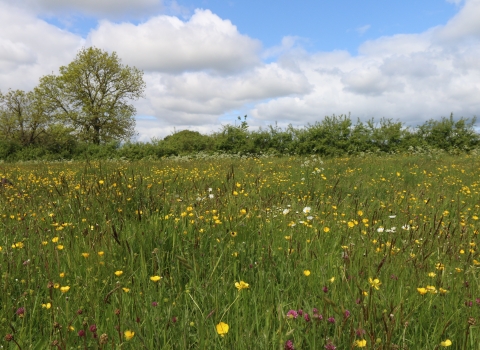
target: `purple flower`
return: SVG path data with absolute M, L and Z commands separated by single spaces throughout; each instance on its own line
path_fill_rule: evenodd
M 285 350 L 294 350 L 294 348 L 293 341 L 289 340 L 287 340 L 284 347 Z
M 25 312 L 25 308 L 23 307 L 21 307 L 17 309 L 16 314 L 20 317 L 24 317 Z
M 330 341 L 325 345 L 325 349 L 330 350 L 335 350 L 336 348 L 336 346 Z
M 467 307 L 472 307 L 473 306 L 473 302 L 471 301 L 466 301 L 465 304 Z
M 398 277 L 395 275 L 393 274 L 389 277 L 394 280 L 398 280 Z
M 355 330 L 356 335 L 357 337 L 361 337 L 367 332 L 364 329 L 360 328 L 359 328 Z
M 334 317 L 330 317 L 326 320 L 330 323 L 335 324 L 335 322 L 336 322 Z
M 328 293 L 328 287 L 326 286 L 325 285 L 322 289 L 324 293 Z
M 298 315 L 302 316 L 303 314 L 303 310 L 301 309 L 298 310 Z
M 79 337 L 84 337 L 85 335 L 85 331 L 83 330 L 79 330 L 77 334 L 78 334 Z
M 480 305 L 480 298 L 476 298 L 476 303 Z
M 312 312 L 314 313 L 312 314 L 317 314 L 318 313 L 318 309 L 317 308 L 313 308 Z
M 172 323 L 176 323 L 177 321 L 177 317 L 173 316 L 175 317 L 172 317 Z
M 306 322 L 310 322 L 311 320 L 309 315 L 307 314 L 309 313 L 305 313 L 304 316 L 304 318 Z
M 90 332 L 91 332 L 93 333 L 97 331 L 97 328 L 95 324 L 92 324 L 89 328 Z
M 153 301 L 151 305 L 154 307 L 157 307 L 158 306 L 158 302 L 154 301 L 154 303 Z
M 315 313 L 312 317 L 318 321 L 319 321 L 323 320 L 323 316 L 320 314 Z
M 292 319 L 292 318 L 295 319 L 299 316 L 298 315 L 297 311 L 293 310 L 289 310 L 286 315 L 287 318 Z
M 351 315 L 350 311 L 349 310 L 345 310 L 344 315 L 345 318 L 349 318 Z

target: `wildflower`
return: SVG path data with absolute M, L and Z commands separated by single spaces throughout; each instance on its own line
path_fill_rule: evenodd
M 333 278 L 329 279 L 329 282 L 332 283 L 334 282 L 335 278 L 336 277 L 331 277 Z
M 89 257 L 89 253 L 84 253 L 86 252 L 82 253 L 82 255 L 84 258 L 88 258 Z
M 94 333 L 95 332 L 97 331 L 97 328 L 95 324 L 91 325 L 89 328 L 90 332 Z
M 435 266 L 437 270 L 444 270 L 445 266 L 444 268 L 444 264 L 440 263 L 436 263 Z
M 21 317 L 24 317 L 25 313 L 25 308 L 23 307 L 21 307 L 17 309 L 16 313 L 19 317 L 23 318 Z
M 417 288 L 417 291 L 422 295 L 426 294 L 428 291 L 427 289 L 422 287 L 423 288 Z
M 362 348 L 366 346 L 367 342 L 365 339 L 361 339 L 363 340 L 357 340 L 354 342 L 354 346 L 356 347 L 360 347 Z
M 326 286 L 325 285 L 322 289 L 322 290 L 324 293 L 328 293 L 328 287 Z
M 330 228 L 328 227 L 324 227 L 323 230 L 326 234 L 327 233 L 330 231 Z
M 304 269 L 303 274 L 308 277 L 311 273 L 309 270 L 305 270 Z
M 51 303 L 45 303 L 47 304 L 42 304 L 42 308 L 50 309 L 51 307 Z
M 437 291 L 435 287 L 436 286 L 426 286 L 427 291 L 433 294 L 437 293 Z
M 216 330 L 219 335 L 223 337 L 224 335 L 228 333 L 229 328 L 228 324 L 224 323 L 225 322 L 220 322 L 220 323 L 216 325 Z
M 63 250 L 64 248 L 64 246 L 62 245 L 57 245 L 56 249 L 57 247 L 57 250 Z
M 334 317 L 329 317 L 327 320 L 327 322 L 334 324 L 335 324 L 336 321 Z
M 231 237 L 236 237 L 237 236 L 237 232 L 231 231 L 230 233 Z
M 371 286 L 372 287 L 376 289 L 377 290 L 381 289 L 378 287 L 381 285 L 381 281 L 380 283 L 379 279 L 375 279 L 369 278 L 369 282 Z
M 357 212 L 358 217 L 359 216 L 363 216 L 363 212 L 364 211 L 360 210 L 358 211 Z
M 71 286 L 63 286 L 65 287 L 61 287 L 60 289 L 62 293 L 65 293 L 69 291 L 70 287 Z
M 287 318 L 291 319 L 295 319 L 299 316 L 298 315 L 297 311 L 293 310 L 289 310 L 286 315 Z
M 441 288 L 439 288 L 439 292 L 442 294 L 444 294 L 448 293 L 448 290 Z
M 64 278 L 65 277 L 65 273 L 63 272 L 62 271 L 59 275 L 60 278 Z
M 235 286 L 239 291 L 243 289 L 247 289 L 249 288 L 249 284 L 243 281 L 239 281 L 241 282 L 235 282 Z
M 451 340 L 447 339 L 443 341 L 439 344 L 443 347 L 448 347 L 452 345 L 452 344 Z
M 158 306 L 158 302 L 154 301 L 154 303 L 153 301 L 151 305 L 154 307 L 157 307 Z
M 153 276 L 149 278 L 151 279 L 150 280 L 154 282 L 158 282 L 162 277 L 158 276 Z
M 59 239 L 59 237 L 54 237 L 53 239 L 52 237 L 52 242 L 55 243 L 57 243 Z
M 285 342 L 284 349 L 287 350 L 294 350 L 294 345 L 292 340 L 288 340 Z
M 135 334 L 136 333 L 130 330 L 126 330 L 124 333 L 125 338 L 127 341 L 132 339 L 134 336 Z
M 117 271 L 115 271 L 114 274 L 118 277 L 122 275 L 123 273 L 123 271 L 119 270 Z
M 351 315 L 350 311 L 349 310 L 345 310 L 344 315 L 345 318 L 349 318 Z
M 104 252 L 103 251 L 99 251 L 97 254 L 100 256 L 103 256 L 104 254 Z
M 131 290 L 128 288 L 124 288 L 126 287 L 122 288 L 125 293 L 127 293 Z
M 325 345 L 325 349 L 330 350 L 335 350 L 337 349 L 335 345 L 330 341 Z
M 311 209 L 311 207 L 304 207 L 303 212 L 303 213 L 308 214 L 310 213 Z
M 85 332 L 82 328 L 82 330 L 79 330 L 77 334 L 78 334 L 79 337 L 84 337 L 85 336 Z
M 284 214 L 282 215 L 286 215 L 291 211 L 289 209 L 284 209 L 282 213 Z
M 434 277 L 436 276 L 436 273 L 432 272 L 431 271 L 428 275 L 428 276 L 433 278 Z
M 377 232 L 381 233 L 384 232 L 384 228 L 383 227 L 379 227 L 377 230 Z
M 304 318 L 306 322 L 310 322 L 311 321 L 310 317 L 308 313 L 305 313 L 304 316 Z

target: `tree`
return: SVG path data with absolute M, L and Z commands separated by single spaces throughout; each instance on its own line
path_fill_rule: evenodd
M 136 100 L 143 96 L 145 88 L 142 71 L 136 68 L 122 65 L 120 60 L 115 52 L 110 54 L 99 49 L 90 47 L 79 51 L 74 61 L 67 66 L 63 66 L 59 68 L 60 76 L 48 75 L 41 78 L 39 87 L 36 89 L 46 102 L 55 112 L 58 118 L 74 129 L 76 134 L 80 140 L 97 144 L 121 140 L 127 140 L 134 135 L 135 121 L 133 117 L 136 111 L 133 105 L 129 104 L 129 100 Z
M 25 92 L 21 90 L 10 90 L 5 94 L 0 94 L 0 136 L 5 140 L 13 141 L 17 142 L 23 146 L 29 146 L 40 142 L 42 134 L 45 134 L 47 128 L 51 121 L 51 117 L 45 105 L 39 95 L 34 92 Z

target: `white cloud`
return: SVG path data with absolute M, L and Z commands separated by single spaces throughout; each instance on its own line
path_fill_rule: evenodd
M 186 22 L 175 17 L 162 15 L 151 18 L 147 22 L 136 25 L 129 23 L 116 24 L 108 21 L 102 21 L 97 29 L 91 32 L 87 41 L 94 45 L 110 51 L 116 51 L 125 62 L 143 69 L 152 71 L 173 72 L 209 70 L 225 73 L 230 73 L 260 64 L 259 54 L 261 47 L 260 42 L 239 33 L 236 27 L 229 20 L 223 20 L 208 10 L 196 10 L 194 15 Z
M 356 29 L 357 33 L 361 36 L 363 36 L 371 27 L 372 26 L 368 24 L 357 28 Z
M 98 16 L 117 17 L 126 14 L 130 16 L 145 15 L 154 10 L 158 10 L 162 8 L 162 0 L 2 0 L 2 1 L 32 9 L 43 14 L 56 15 L 60 15 L 71 12 L 74 12 L 92 16 Z
M 38 79 L 42 76 L 58 70 L 59 66 L 67 64 L 74 58 L 76 51 L 83 45 L 83 40 L 75 35 L 61 30 L 38 19 L 31 13 L 5 3 L 0 2 L 0 90 L 4 91 L 10 88 L 30 90 L 38 83 Z

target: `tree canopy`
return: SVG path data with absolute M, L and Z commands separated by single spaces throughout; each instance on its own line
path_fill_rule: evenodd
M 36 94 L 42 97 L 46 105 L 55 115 L 56 119 L 73 129 L 75 134 L 79 140 L 97 144 L 130 139 L 134 134 L 135 121 L 134 116 L 136 112 L 135 107 L 129 101 L 141 98 L 145 89 L 145 84 L 142 71 L 136 68 L 122 65 L 120 60 L 115 52 L 110 54 L 98 48 L 90 47 L 79 51 L 75 59 L 69 65 L 60 67 L 58 75 L 48 75 L 41 78 L 39 86 L 35 90 Z

